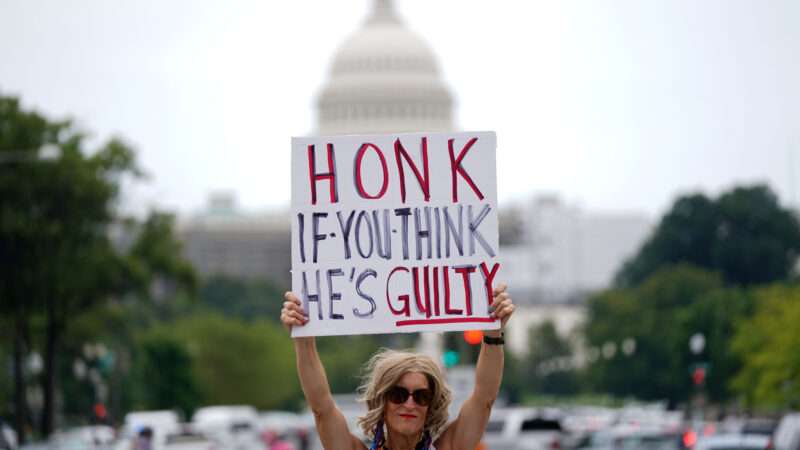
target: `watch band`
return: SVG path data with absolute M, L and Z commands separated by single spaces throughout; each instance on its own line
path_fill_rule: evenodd
M 483 342 L 489 345 L 504 345 L 505 341 L 504 340 L 504 334 L 505 333 L 501 332 L 500 337 L 491 337 L 487 335 L 483 335 Z

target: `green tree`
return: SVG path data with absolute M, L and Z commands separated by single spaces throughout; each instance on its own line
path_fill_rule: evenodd
M 737 285 L 761 284 L 786 279 L 790 274 L 800 251 L 800 226 L 795 216 L 788 210 L 781 207 L 776 196 L 767 186 L 757 185 L 734 188 L 713 200 L 700 193 L 680 197 L 661 221 L 654 233 L 631 260 L 626 262 L 616 277 L 617 286 L 635 286 L 664 266 L 686 263 L 720 272 L 727 283 Z
M 5 309 L 11 310 L 16 319 L 15 356 L 15 377 L 17 429 L 24 442 L 25 401 L 20 358 L 26 351 L 29 316 L 36 311 L 42 311 L 46 318 L 45 338 L 44 405 L 42 432 L 48 436 L 53 426 L 55 375 L 57 348 L 69 311 L 82 307 L 107 293 L 112 278 L 121 265 L 112 248 L 106 230 L 113 217 L 112 205 L 117 195 L 121 176 L 138 174 L 132 152 L 121 140 L 113 139 L 91 152 L 85 150 L 85 136 L 68 121 L 52 122 L 37 113 L 23 110 L 16 98 L 0 97 L 0 158 L 3 162 L 0 174 L 0 242 L 3 280 L 0 287 Z M 59 150 L 60 157 L 45 161 L 43 153 L 47 148 Z
M 735 391 L 742 395 L 749 407 L 771 408 L 782 410 L 800 408 L 800 326 L 800 286 L 794 285 L 776 285 L 759 289 L 755 293 L 756 300 L 755 315 L 741 321 L 738 327 L 731 348 L 742 359 L 742 369 L 731 383 Z
M 167 260 L 180 261 L 177 247 L 167 245 L 173 236 L 164 234 L 172 224 L 164 215 L 153 214 L 146 222 L 130 256 L 120 252 L 110 238 L 111 228 L 119 223 L 115 207 L 122 180 L 140 175 L 132 149 L 119 139 L 111 139 L 98 148 L 89 149 L 84 134 L 69 121 L 53 122 L 35 112 L 24 110 L 17 99 L 0 96 L 0 295 L 2 312 L 13 318 L 14 335 L 15 421 L 21 440 L 25 440 L 26 403 L 22 359 L 32 346 L 30 319 L 35 315 L 44 316 L 44 370 L 42 380 L 44 395 L 42 433 L 47 436 L 53 429 L 55 389 L 61 346 L 70 321 L 81 312 L 100 302 L 132 292 L 147 292 L 156 272 L 182 286 L 192 283 L 191 269 L 186 264 L 168 265 Z M 52 149 L 57 150 L 57 158 L 50 155 Z
M 218 276 L 203 281 L 198 291 L 198 305 L 232 318 L 238 318 L 248 321 L 263 319 L 279 322 L 280 311 L 283 303 L 283 293 L 277 286 L 266 280 L 244 280 Z
M 191 417 L 191 413 L 202 401 L 192 370 L 192 359 L 184 343 L 162 329 L 154 329 L 142 336 L 138 341 L 135 368 L 136 385 L 139 391 L 139 398 L 141 409 L 170 409 L 177 408 L 182 411 L 185 417 Z
M 296 375 L 292 343 L 284 329 L 278 325 L 264 321 L 248 323 L 211 314 L 202 314 L 185 318 L 167 326 L 175 333 L 176 338 L 185 344 L 192 358 L 193 376 L 206 404 L 250 404 L 261 409 L 290 408 L 299 397 L 299 385 Z
M 528 343 L 529 354 L 525 360 L 525 371 L 530 384 L 529 387 L 531 391 L 541 394 L 562 395 L 574 394 L 578 392 L 578 383 L 574 369 L 563 368 L 556 371 L 547 369 L 548 366 L 559 360 L 572 360 L 573 352 L 570 342 L 558 335 L 555 325 L 552 321 L 547 320 L 529 330 Z
M 678 266 L 659 270 L 635 288 L 605 291 L 589 299 L 586 335 L 589 346 L 600 349 L 607 341 L 618 346 L 627 338 L 634 338 L 637 352 L 631 357 L 624 357 L 619 352 L 611 359 L 601 359 L 590 366 L 588 376 L 595 389 L 602 390 L 621 396 L 634 396 L 645 399 L 668 399 L 675 403 L 686 399 L 692 388 L 689 372 L 690 365 L 703 361 L 710 363 L 708 393 L 714 400 L 723 401 L 731 395 L 724 385 L 738 368 L 739 360 L 727 351 L 727 344 L 733 335 L 735 323 L 747 314 L 752 304 L 748 296 L 736 289 L 725 288 L 720 276 L 696 267 Z M 703 354 L 693 356 L 688 345 L 691 335 L 702 332 L 708 341 Z

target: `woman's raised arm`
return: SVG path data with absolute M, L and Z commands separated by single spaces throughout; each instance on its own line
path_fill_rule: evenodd
M 475 386 L 472 394 L 462 407 L 457 418 L 446 430 L 439 441 L 439 447 L 443 449 L 473 449 L 477 447 L 482 437 L 490 415 L 492 406 L 498 395 L 503 373 L 504 357 L 504 350 L 503 345 L 489 344 L 483 341 L 476 367 Z M 493 317 L 501 319 L 501 330 L 485 330 L 483 334 L 491 340 L 495 339 L 499 341 L 502 335 L 502 330 L 515 308 L 510 297 L 506 292 L 506 285 L 502 284 L 494 289 L 494 299 L 491 306 Z
M 325 371 L 316 348 L 316 342 L 314 337 L 301 337 L 293 339 L 295 349 L 297 370 L 302 389 L 309 407 L 313 413 L 320 439 L 325 449 L 350 450 L 364 448 L 363 444 L 354 436 L 350 432 L 345 418 L 335 405 Z M 305 325 L 308 320 L 304 314 L 300 301 L 294 293 L 287 291 L 281 314 L 281 321 L 290 332 L 292 327 Z

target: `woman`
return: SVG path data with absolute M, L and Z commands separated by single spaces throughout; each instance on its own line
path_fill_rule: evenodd
M 473 450 L 478 446 L 488 421 L 492 405 L 497 396 L 502 377 L 503 365 L 502 329 L 515 309 L 504 284 L 494 289 L 494 299 L 490 309 L 492 316 L 501 319 L 501 330 L 486 330 L 477 364 L 474 391 L 462 407 L 457 418 L 448 424 L 447 411 L 452 398 L 439 365 L 429 357 L 410 353 L 385 350 L 371 358 L 362 390 L 369 412 L 358 420 L 365 434 L 372 442 L 369 450 Z M 346 419 L 336 406 L 332 397 L 324 369 L 318 355 L 313 337 L 294 338 L 298 374 L 305 397 L 314 416 L 321 441 L 326 450 L 363 450 L 368 448 L 348 430 Z M 295 294 L 287 291 L 280 319 L 290 332 L 292 326 L 303 326 L 307 321 L 299 299 Z

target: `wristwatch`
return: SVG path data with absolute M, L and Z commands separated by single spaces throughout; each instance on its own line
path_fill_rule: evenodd
M 483 342 L 489 345 L 504 345 L 505 341 L 504 340 L 504 334 L 501 330 L 501 333 L 499 337 L 491 337 L 487 335 L 484 334 L 483 338 Z

